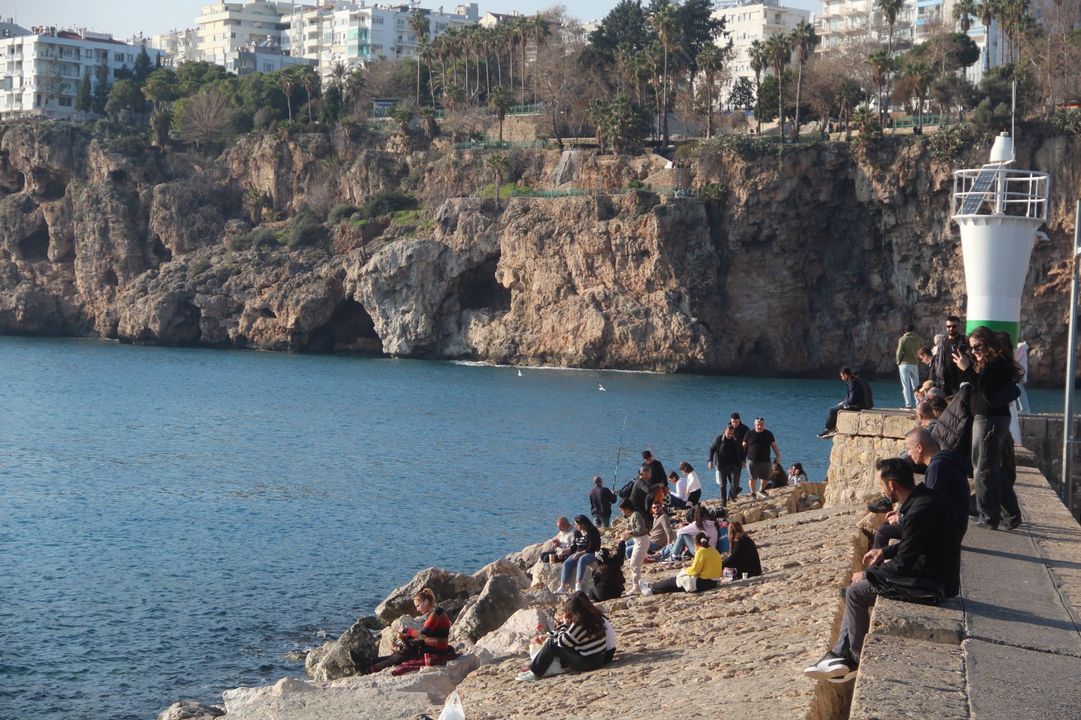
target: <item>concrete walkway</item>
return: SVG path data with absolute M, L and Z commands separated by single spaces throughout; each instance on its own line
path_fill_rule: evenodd
M 1016 531 L 993 531 L 971 524 L 962 545 L 962 595 L 935 607 L 879 599 L 875 608 L 854 691 L 849 719 L 864 720 L 907 717 L 943 720 L 1078 720 L 1081 716 L 1081 529 L 1037 469 L 1031 467 L 1018 467 L 1017 490 L 1025 523 Z
M 1081 571 L 1081 531 L 1037 470 L 1020 468 L 1017 487 L 1025 523 L 1016 532 L 993 531 L 971 524 L 965 539 L 962 558 L 962 602 L 965 638 L 962 643 L 970 717 L 976 720 L 1035 718 L 1042 720 L 1081 718 Z

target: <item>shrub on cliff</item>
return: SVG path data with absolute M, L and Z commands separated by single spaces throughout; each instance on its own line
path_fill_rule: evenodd
M 226 246 L 233 251 L 242 251 L 250 249 L 265 249 L 280 246 L 280 241 L 278 235 L 271 229 L 264 227 L 257 227 L 247 233 L 229 238 L 226 242 Z
M 1076 135 L 1081 134 L 1081 110 L 1061 110 L 1056 112 L 1047 120 L 1046 127 L 1046 134 L 1049 136 L 1068 135 Z
M 415 209 L 418 205 L 417 199 L 410 195 L 397 191 L 383 191 L 369 197 L 361 207 L 360 212 L 364 217 L 369 219 L 403 210 Z
M 956 125 L 943 128 L 928 138 L 927 142 L 928 152 L 934 160 L 941 162 L 949 162 L 961 157 L 966 150 L 971 147 L 977 141 L 976 134 L 970 126 L 964 122 Z
M 291 248 L 314 246 L 325 242 L 328 236 L 326 227 L 320 222 L 310 210 L 302 209 L 293 219 L 286 233 L 286 244 Z
M 327 215 L 327 224 L 331 226 L 335 226 L 351 218 L 355 213 L 359 212 L 359 208 L 353 204 L 345 203 L 341 203 L 334 206 Z

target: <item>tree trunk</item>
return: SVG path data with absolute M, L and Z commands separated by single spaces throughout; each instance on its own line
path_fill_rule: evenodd
M 663 93 L 662 114 L 662 141 L 665 148 L 669 143 L 668 120 L 668 77 L 667 73 L 668 63 L 668 49 L 666 44 L 664 50 L 664 66 L 662 80 Z
M 792 137 L 793 143 L 798 144 L 799 140 L 800 118 L 800 110 L 801 88 L 803 63 L 800 61 L 798 72 L 794 122 L 793 139 Z

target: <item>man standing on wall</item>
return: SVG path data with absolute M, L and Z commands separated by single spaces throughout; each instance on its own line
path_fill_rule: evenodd
M 752 496 L 762 498 L 769 497 L 764 488 L 772 470 L 772 462 L 781 463 L 781 456 L 774 435 L 765 428 L 765 420 L 761 417 L 756 417 L 754 423 L 754 429 L 746 433 L 743 444 L 748 462 L 750 488 Z M 775 460 L 770 461 L 771 449 L 775 455 Z
M 961 372 L 952 359 L 954 353 L 959 352 L 967 354 L 967 339 L 961 332 L 961 320 L 956 316 L 950 315 L 946 321 L 946 334 L 937 345 L 934 356 L 931 369 L 931 379 L 935 382 L 936 386 L 942 389 L 948 398 L 955 394 L 960 387 L 961 379 Z
M 916 333 L 914 324 L 908 323 L 905 327 L 903 335 L 899 338 L 896 353 L 896 362 L 902 386 L 903 401 L 905 409 L 913 409 L 915 405 L 914 393 L 919 381 L 919 350 L 922 345 L 922 341 Z

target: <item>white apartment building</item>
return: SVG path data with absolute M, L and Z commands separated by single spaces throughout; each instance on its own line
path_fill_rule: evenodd
M 149 45 L 163 52 L 162 65 L 168 67 L 175 67 L 184 62 L 200 60 L 197 30 L 191 28 L 175 29 L 163 34 L 152 36 Z
M 34 27 L 29 34 L 0 38 L 0 120 L 34 115 L 55 118 L 69 117 L 76 114 L 75 102 L 79 86 L 85 73 L 89 72 L 92 82 L 96 83 L 98 66 L 106 65 L 111 80 L 117 78 L 125 68 L 132 69 L 142 48 L 113 39 L 112 35 L 81 30 L 65 30 L 52 27 Z M 148 47 L 147 51 L 152 63 L 156 63 L 160 52 Z
M 285 18 L 295 10 L 302 11 L 310 6 L 299 6 L 295 3 L 270 0 L 249 0 L 245 2 L 220 2 L 204 6 L 196 20 L 198 59 L 223 66 L 230 72 L 237 72 L 237 53 L 253 46 L 272 48 L 280 48 L 282 44 L 282 33 L 285 28 Z
M 417 10 L 427 17 L 429 25 L 428 39 L 434 38 L 453 28 L 477 23 L 480 18 L 477 4 L 459 5 L 451 12 L 423 8 L 407 4 L 385 5 L 347 0 L 336 0 L 292 15 L 284 20 L 283 45 L 292 55 L 317 60 L 321 75 L 328 76 L 337 63 L 349 68 L 380 58 L 395 59 L 416 56 L 420 43 L 410 26 L 410 18 Z
M 726 98 L 734 83 L 740 78 L 754 79 L 754 73 L 751 67 L 750 48 L 754 41 L 764 41 L 771 36 L 792 31 L 801 20 L 810 22 L 811 11 L 781 5 L 779 0 L 761 0 L 757 2 L 746 2 L 742 0 L 730 0 L 716 4 L 712 17 L 724 19 L 727 36 L 720 39 L 717 44 L 726 44 L 731 38 L 733 53 L 728 65 L 728 77 L 722 90 L 721 98 Z

